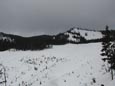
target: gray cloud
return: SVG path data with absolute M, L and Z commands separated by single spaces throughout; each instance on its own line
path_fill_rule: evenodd
M 114 21 L 115 23 L 115 4 L 115 0 L 0 0 L 0 31 L 4 32 L 17 34 L 27 36 L 31 35 L 44 34 L 55 34 L 59 32 L 64 31 L 70 28 L 70 27 L 77 26 L 93 29 L 103 29 L 106 24 L 110 25 L 110 26 L 113 30 L 115 26 Z

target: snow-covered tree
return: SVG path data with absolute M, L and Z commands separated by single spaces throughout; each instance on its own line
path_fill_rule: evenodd
M 102 50 L 100 51 L 102 51 L 101 55 L 104 56 L 106 56 L 101 60 L 106 61 L 107 61 L 107 62 L 109 65 L 109 70 L 111 71 L 112 81 L 113 79 L 113 70 L 115 70 L 115 42 L 111 41 L 110 35 L 110 31 L 107 29 L 110 27 L 106 26 L 106 30 L 103 38 L 102 46 Z
M 106 26 L 106 30 L 103 37 L 102 48 L 101 52 L 102 51 L 101 55 L 103 56 L 107 56 L 108 55 L 108 51 L 107 50 L 111 43 L 110 42 L 110 32 L 108 28 L 110 27 Z M 103 60 L 105 60 L 104 58 Z
M 1 63 L 0 66 L 0 86 L 2 85 L 6 86 L 6 77 L 5 68 Z

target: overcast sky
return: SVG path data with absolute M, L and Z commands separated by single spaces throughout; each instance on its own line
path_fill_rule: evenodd
M 3 32 L 17 34 L 25 36 L 37 35 L 42 34 L 55 34 L 59 32 L 65 31 L 72 27 L 77 26 L 85 28 L 96 29 L 103 29 L 107 23 L 113 30 L 115 27 L 115 0 L 0 0 L 0 32 Z

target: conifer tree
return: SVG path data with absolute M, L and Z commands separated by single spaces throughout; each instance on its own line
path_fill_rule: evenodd
M 103 56 L 107 56 L 108 55 L 108 51 L 107 50 L 111 43 L 110 42 L 110 35 L 109 26 L 106 26 L 105 30 L 106 28 L 106 30 L 103 37 L 102 48 L 101 52 L 102 51 L 101 55 Z M 104 59 L 103 59 L 104 61 L 106 60 Z
M 104 56 L 106 56 L 101 60 L 106 61 L 107 61 L 107 62 L 109 65 L 109 70 L 111 71 L 112 81 L 113 79 L 113 71 L 115 68 L 115 45 L 112 44 L 110 35 L 109 26 L 106 26 L 106 30 L 104 34 L 102 45 L 102 50 L 100 51 L 102 51 L 101 55 Z

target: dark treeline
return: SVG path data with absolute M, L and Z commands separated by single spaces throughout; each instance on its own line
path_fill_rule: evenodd
M 8 50 L 9 49 L 24 50 L 41 50 L 47 48 L 51 48 L 53 44 L 54 45 L 59 45 L 66 44 L 67 42 L 67 37 L 61 34 L 56 35 L 58 36 L 43 35 L 39 36 L 27 37 L 23 37 L 15 35 L 1 33 L 2 35 L 2 37 L 6 37 L 8 39 L 0 39 L 0 51 Z
M 73 40 L 68 40 L 69 35 L 66 34 L 66 36 L 64 33 L 60 33 L 56 35 L 44 35 L 29 37 L 24 37 L 16 35 L 1 33 L 0 34 L 0 51 L 8 50 L 9 49 L 24 50 L 41 50 L 43 49 L 50 48 L 54 45 L 63 45 L 69 43 L 78 44 L 85 43 L 89 43 L 102 42 L 103 40 L 103 38 L 98 39 L 86 40 L 84 37 L 80 36 L 80 33 L 71 33 L 78 36 L 74 36 L 73 38 L 81 40 L 79 42 L 71 41 Z M 111 40 L 114 40 L 115 38 L 115 31 L 112 30 L 110 31 L 111 35 Z M 105 31 L 101 31 L 103 35 L 104 33 L 105 35 Z M 6 37 L 6 39 L 2 39 L 5 37 Z

